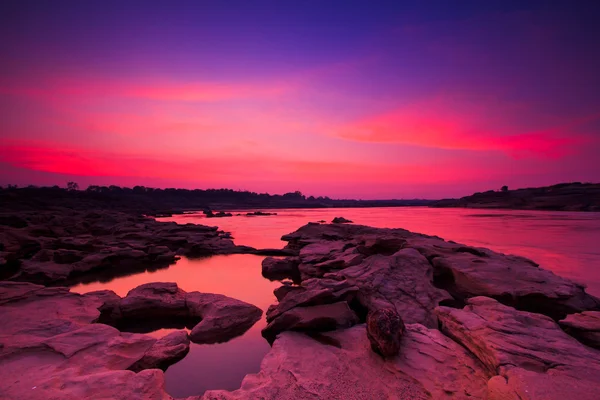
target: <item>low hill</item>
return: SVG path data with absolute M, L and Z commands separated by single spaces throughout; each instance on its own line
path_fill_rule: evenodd
M 512 190 L 490 191 L 475 194 L 457 199 L 445 199 L 432 203 L 431 207 L 450 207 L 483 208 L 513 209 L 536 210 L 579 211 L 600 211 L 600 184 L 573 182 L 575 183 L 563 183 L 552 186 Z

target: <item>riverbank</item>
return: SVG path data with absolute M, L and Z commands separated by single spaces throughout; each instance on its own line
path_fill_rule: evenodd
M 371 398 L 391 397 L 418 398 L 565 398 L 565 393 L 576 393 L 579 399 L 592 399 L 599 391 L 600 353 L 595 339 L 600 301 L 586 293 L 584 287 L 540 268 L 535 262 L 400 229 L 387 229 L 348 224 L 309 224 L 282 238 L 289 244 L 278 253 L 289 257 L 264 260 L 264 275 L 296 281 L 297 285 L 284 284 L 274 292 L 279 301 L 266 311 L 267 323 L 262 335 L 274 344 L 258 374 L 248 375 L 237 392 L 210 391 L 196 398 L 337 398 L 342 397 Z M 202 294 L 184 293 L 175 285 L 146 285 L 123 297 L 107 291 L 78 295 L 65 288 L 46 288 L 23 282 L 1 282 L 0 287 L 0 315 L 10 323 L 0 328 L 0 358 L 10 373 L 0 378 L 0 388 L 7 398 L 96 398 L 100 397 L 169 399 L 160 370 L 185 355 L 190 335 L 185 329 L 164 340 L 126 331 L 133 320 L 154 319 L 194 331 L 198 324 L 233 322 L 230 332 L 244 331 L 255 317 L 257 308 L 227 297 L 222 313 L 206 315 Z M 103 223 L 90 223 L 92 216 L 53 210 L 51 218 L 32 215 L 21 216 L 28 226 L 11 227 L 9 236 L 29 239 L 4 245 L 9 229 L 2 229 L 3 251 L 20 260 L 18 267 L 31 268 L 30 263 L 56 263 L 67 249 L 47 247 L 65 241 L 62 232 L 73 234 L 78 225 L 90 235 L 104 237 L 99 243 L 106 253 L 115 234 L 119 243 L 135 244 L 144 254 L 164 236 L 185 238 L 187 242 L 172 251 L 175 257 L 195 246 L 226 251 L 249 248 L 235 245 L 227 233 L 211 228 L 139 220 L 138 216 L 107 213 L 111 219 L 97 218 Z M 406 325 L 397 356 L 384 357 L 371 350 L 366 316 L 380 309 L 395 309 Z M 106 259 L 107 273 L 129 267 L 118 258 Z M 23 281 L 37 279 L 35 274 L 16 274 L 9 277 Z M 40 261 L 41 253 L 52 261 Z M 217 340 L 227 340 L 225 331 Z

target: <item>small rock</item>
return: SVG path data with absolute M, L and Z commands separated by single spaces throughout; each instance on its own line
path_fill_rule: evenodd
M 298 267 L 299 263 L 299 259 L 294 257 L 289 257 L 284 259 L 280 258 L 266 257 L 262 263 L 262 275 L 266 278 L 272 280 L 280 280 L 288 278 L 296 281 L 299 277 L 299 272 Z
M 343 217 L 335 217 L 332 221 L 332 223 L 338 224 L 347 223 L 352 223 L 354 222 Z
M 392 357 L 398 354 L 400 349 L 400 340 L 405 330 L 405 326 L 403 321 L 399 314 L 392 308 L 382 308 L 369 313 L 367 316 L 367 334 L 373 350 L 385 357 Z

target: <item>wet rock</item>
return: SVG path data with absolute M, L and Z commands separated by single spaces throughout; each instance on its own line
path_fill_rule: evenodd
M 569 334 L 577 339 L 581 342 L 596 349 L 600 349 L 600 312 L 596 311 L 586 311 L 581 313 L 568 315 L 565 319 L 559 321 L 560 326 Z
M 339 224 L 346 223 L 350 223 L 354 222 L 343 217 L 335 217 L 332 221 L 332 223 Z
M 262 275 L 266 278 L 272 280 L 281 280 L 286 279 L 299 280 L 299 271 L 298 269 L 299 259 L 294 257 L 282 258 L 267 257 L 262 262 Z
M 404 323 L 402 319 L 395 309 L 391 308 L 382 308 L 368 313 L 367 320 L 367 335 L 373 350 L 385 357 L 391 357 L 397 355 L 400 350 L 400 341 L 405 329 Z
M 284 331 L 289 330 L 321 332 L 322 331 L 329 331 L 342 328 L 347 328 L 358 323 L 359 320 L 355 313 L 351 310 L 346 302 L 337 302 L 339 303 L 328 304 L 309 307 L 296 307 L 279 315 L 275 318 L 263 329 L 262 334 L 265 338 L 271 342 L 275 339 L 278 334 Z

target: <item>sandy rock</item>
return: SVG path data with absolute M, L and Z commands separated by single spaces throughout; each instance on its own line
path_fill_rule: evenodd
M 126 370 L 139 361 L 158 342 L 154 338 L 144 335 L 123 333 L 110 326 L 92 323 L 101 315 L 97 308 L 103 304 L 102 295 L 86 296 L 72 293 L 66 288 L 47 288 L 26 283 L 0 282 L 0 296 L 2 303 L 0 307 L 0 360 L 4 370 L 0 379 L 0 391 L 3 399 L 74 399 L 89 398 L 93 399 L 170 398 L 164 391 L 162 373 L 155 370 L 137 374 Z
M 407 323 L 419 323 L 429 327 L 437 327 L 437 319 L 433 311 L 436 306 L 445 301 L 451 301 L 452 297 L 444 290 L 436 288 L 433 284 L 433 269 L 428 260 L 416 250 L 407 248 L 399 251 L 392 256 L 373 255 L 360 264 L 337 272 L 335 276 L 339 279 L 345 279 L 350 284 L 359 288 L 360 301 L 368 310 L 376 310 L 386 304 L 397 310 L 403 320 Z
M 285 332 L 280 334 L 262 363 L 260 373 L 245 376 L 240 389 L 232 392 L 216 390 L 206 392 L 203 397 L 192 397 L 188 400 L 229 399 L 346 399 L 430 399 L 481 400 L 486 398 L 487 392 L 486 383 L 488 378 L 478 361 L 472 359 L 466 350 L 436 330 L 429 329 L 417 324 L 407 325 L 407 331 L 403 338 L 403 350 L 399 356 L 385 360 L 371 350 L 364 325 L 358 325 L 351 328 L 322 334 L 330 339 L 319 341 L 299 332 Z M 338 343 L 333 346 L 324 342 Z
M 568 333 L 583 343 L 600 350 L 600 312 L 596 311 L 586 311 L 581 313 L 568 315 L 566 319 L 559 321 L 560 326 Z
M 564 399 L 564 395 L 571 389 L 577 394 L 577 399 L 594 399 L 600 391 L 600 351 L 589 348 L 568 335 L 550 318 L 540 314 L 518 311 L 511 307 L 505 306 L 490 298 L 478 297 L 468 300 L 468 305 L 463 309 L 440 307 L 436 310 L 439 317 L 442 331 L 472 352 L 486 367 L 491 375 L 501 375 L 489 382 L 490 399 Z M 554 381 L 550 387 L 563 388 L 552 392 L 547 386 L 550 381 Z

